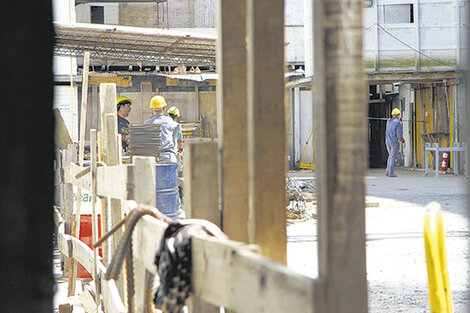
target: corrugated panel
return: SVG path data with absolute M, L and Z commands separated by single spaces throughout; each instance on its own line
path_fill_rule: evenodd
M 85 51 L 90 51 L 92 59 L 145 61 L 158 64 L 173 65 L 178 65 L 182 63 L 188 65 L 215 65 L 215 52 L 216 36 L 212 35 L 145 28 L 88 24 L 62 24 L 54 23 L 55 29 L 55 55 L 63 55 L 82 56 Z
M 216 27 L 215 4 L 215 0 L 194 0 L 194 23 L 195 23 L 194 27 L 198 28 L 211 27 Z

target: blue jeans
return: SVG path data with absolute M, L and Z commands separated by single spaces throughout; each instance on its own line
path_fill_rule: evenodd
M 396 144 L 388 144 L 386 145 L 389 156 L 388 155 L 387 166 L 387 172 L 390 176 L 390 174 L 394 174 L 394 169 L 395 163 L 399 148 L 399 144 L 398 143 Z

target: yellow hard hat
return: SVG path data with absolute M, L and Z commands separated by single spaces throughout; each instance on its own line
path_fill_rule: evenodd
M 391 115 L 401 115 L 401 113 L 399 109 L 398 108 L 394 108 L 391 113 Z
M 178 108 L 175 106 L 171 106 L 173 107 L 169 108 L 168 113 L 174 115 L 178 117 L 180 117 L 180 113 Z
M 165 107 L 167 104 L 164 98 L 165 97 L 159 96 L 153 96 L 150 102 L 150 108 L 157 109 L 159 109 Z
M 122 97 L 117 98 L 117 104 L 118 104 L 122 101 L 126 101 L 130 104 L 132 104 L 132 100 L 126 97 L 122 96 Z M 127 103 L 122 103 L 125 104 Z

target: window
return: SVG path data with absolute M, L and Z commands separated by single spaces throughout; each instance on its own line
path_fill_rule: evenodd
M 104 7 L 102 6 L 91 6 L 90 9 L 90 17 L 91 23 L 100 24 L 104 24 Z
M 413 23 L 413 4 L 400 4 L 398 5 L 384 5 L 384 23 Z

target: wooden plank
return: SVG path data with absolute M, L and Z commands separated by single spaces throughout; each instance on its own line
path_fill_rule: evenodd
M 106 114 L 104 118 L 104 161 L 108 166 L 119 165 L 121 164 L 120 151 L 121 147 L 121 143 L 120 136 L 117 131 L 117 118 L 115 114 Z
M 89 290 L 85 289 L 79 296 L 79 298 L 84 308 L 87 313 L 94 313 L 98 312 L 96 307 L 97 305 L 94 299 L 93 300 L 93 296 Z
M 97 149 L 97 133 L 95 128 L 90 131 L 90 148 L 91 170 L 91 181 L 92 183 L 91 188 L 92 216 L 92 242 L 95 243 L 98 241 L 98 216 L 96 211 L 97 191 L 97 156 L 98 158 Z M 95 297 L 94 304 L 97 313 L 100 307 L 100 303 L 99 280 L 97 270 L 97 264 L 99 257 L 98 248 L 93 248 L 94 260 L 92 276 L 95 283 Z
M 97 168 L 97 195 L 103 197 L 110 197 L 118 199 L 124 199 L 127 197 L 128 183 L 127 174 L 128 176 L 128 166 L 108 166 L 106 167 L 101 167 Z M 71 183 L 76 186 L 87 190 L 91 190 L 91 173 L 89 172 L 83 176 L 77 179 L 76 176 L 81 174 L 86 168 L 71 163 L 65 170 L 65 177 L 66 181 Z
M 115 281 L 111 280 L 108 281 L 104 279 L 104 272 L 102 272 L 101 289 L 104 300 L 106 304 L 106 313 L 127 313 L 128 311 L 123 303 L 121 298 Z
M 380 72 L 368 73 L 368 80 L 370 84 L 389 84 L 395 82 L 417 83 L 428 82 L 441 82 L 444 80 L 452 81 L 456 81 L 462 76 L 461 72 L 457 71 L 438 71 L 434 72 L 430 71 L 411 71 L 403 73 L 397 72 Z
M 223 217 L 223 231 L 233 240 L 248 242 L 248 216 L 249 212 L 248 189 L 248 138 L 246 125 L 247 121 L 247 94 L 246 90 L 247 80 L 246 72 L 247 64 L 247 57 L 245 35 L 246 37 L 246 1 L 226 1 L 218 0 L 218 16 L 217 67 L 219 74 L 217 93 L 217 120 L 221 166 L 221 190 Z
M 132 82 L 132 76 L 111 76 L 113 77 L 107 76 L 90 76 L 89 79 L 89 84 L 93 86 L 102 85 L 100 84 L 107 83 L 112 83 L 119 87 L 130 87 Z
M 166 228 L 167 224 L 149 216 L 143 216 L 136 225 L 133 235 L 133 242 L 138 243 L 133 248 L 134 258 L 140 260 L 145 268 L 147 270 L 154 274 L 157 274 L 157 269 L 154 262 L 156 254 L 160 246 L 160 242 Z
M 156 203 L 156 182 L 155 173 L 156 169 L 155 162 L 155 158 L 151 157 L 135 156 L 133 159 L 133 166 L 128 166 L 128 180 L 129 178 L 128 189 L 129 194 L 128 199 L 134 200 L 139 204 L 146 204 L 155 207 Z
M 91 274 L 93 270 L 93 250 L 87 245 L 83 242 L 77 238 L 67 235 L 63 236 L 68 239 L 66 240 L 70 240 L 72 247 L 70 256 L 83 265 L 86 270 Z
M 248 80 L 248 158 L 250 178 L 249 183 L 250 215 L 249 228 L 250 242 L 255 243 L 260 246 L 262 255 L 286 264 L 286 250 L 287 238 L 286 234 L 285 181 L 287 169 L 286 144 L 286 128 L 284 101 L 284 0 L 247 0 Z
M 207 220 L 219 226 L 221 223 L 221 213 L 219 208 L 218 175 L 218 143 L 199 140 L 197 142 L 185 143 L 184 172 L 184 205 L 187 218 L 195 218 Z M 220 308 L 206 302 L 195 295 L 189 299 L 188 304 L 189 312 L 198 313 L 216 313 L 220 312 Z
M 88 266 L 93 266 L 93 251 L 85 244 L 77 239 L 63 233 L 59 233 L 58 236 L 59 244 L 59 248 L 62 253 L 68 257 L 78 257 L 80 263 L 85 264 Z M 106 269 L 101 262 L 97 261 L 98 272 L 102 278 L 101 283 L 102 294 L 106 305 L 106 312 L 113 313 L 121 313 L 128 312 L 124 305 L 120 296 L 115 281 L 111 280 L 108 281 L 104 279 L 104 274 L 106 273 Z
M 312 295 L 314 291 L 314 280 L 289 270 L 281 264 L 262 257 L 242 247 L 239 243 L 231 242 L 220 242 L 212 238 L 200 238 L 194 237 L 192 241 L 193 261 L 193 283 L 195 294 L 209 302 L 235 311 L 239 313 L 268 312 L 272 313 L 299 312 L 309 313 L 313 311 Z
M 156 181 L 155 177 L 156 173 L 155 158 L 151 157 L 135 157 L 131 175 L 130 176 L 131 185 L 133 185 L 133 199 L 139 204 L 146 204 L 155 207 L 156 201 Z M 154 262 L 156 253 L 151 256 L 145 256 L 150 259 L 144 261 L 145 259 L 137 257 L 139 255 L 134 250 L 140 250 L 142 242 L 142 238 L 140 238 L 134 234 L 132 239 L 133 267 L 134 268 L 135 310 L 138 313 L 147 313 L 150 299 L 145 296 L 149 293 L 147 281 L 153 278 L 152 274 L 156 274 L 153 272 L 149 272 L 144 265 L 146 261 L 149 262 Z M 158 237 L 147 237 L 150 238 L 162 238 L 162 234 Z M 143 220 L 141 219 L 139 223 Z
M 68 130 L 62 117 L 59 110 L 58 109 L 54 109 L 55 123 L 56 126 L 55 131 L 55 144 L 57 149 L 67 149 L 68 145 L 73 143 L 68 131 Z
M 91 127 L 95 129 L 100 130 L 101 129 L 101 125 L 99 124 L 100 118 L 99 119 L 100 113 L 100 111 L 98 97 L 98 86 L 92 86 L 91 103 L 91 112 L 92 110 L 91 119 Z
M 85 136 L 86 126 L 87 104 L 88 94 L 88 77 L 89 73 L 90 53 L 89 51 L 85 51 L 84 55 L 83 68 L 82 91 L 81 103 L 80 120 L 80 126 L 79 149 L 79 164 L 83 166 L 84 154 Z
M 187 218 L 196 218 L 208 220 L 215 224 L 220 226 L 221 222 L 221 216 L 219 208 L 218 177 L 218 148 L 217 143 L 199 140 L 184 144 L 185 157 L 184 158 L 184 205 Z
M 116 85 L 112 83 L 105 83 L 100 85 L 100 94 L 101 126 L 102 126 L 104 145 L 103 143 L 104 158 L 104 162 L 108 165 L 118 165 L 117 154 L 118 152 L 116 151 L 117 147 L 116 139 L 117 133 L 117 122 L 116 99 Z M 111 114 L 114 118 L 109 118 L 108 125 L 106 124 L 105 119 L 107 114 Z
M 324 284 L 320 291 L 314 294 L 315 312 L 367 312 L 367 288 L 365 258 L 365 195 L 364 176 L 366 169 L 366 115 L 367 104 L 362 52 L 362 0 L 344 2 L 333 0 L 314 0 L 314 41 L 315 68 L 314 83 L 315 89 L 313 101 L 316 154 L 316 175 L 317 183 L 319 277 Z M 333 38 L 342 38 L 345 40 L 330 40 Z
M 127 166 L 119 165 L 121 166 L 117 166 L 99 167 L 97 170 L 97 195 L 104 197 L 109 197 L 117 199 L 127 199 L 128 177 L 127 178 L 128 172 Z
M 72 245 L 71 240 L 69 235 L 66 235 L 62 233 L 58 233 L 58 247 L 62 254 L 66 256 L 67 257 L 71 257 L 72 253 Z

